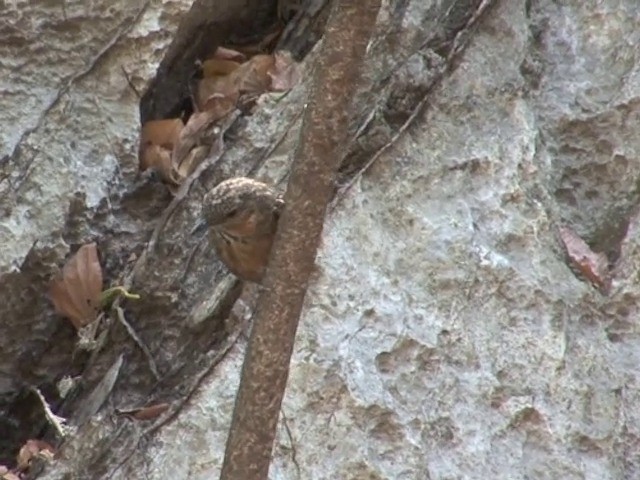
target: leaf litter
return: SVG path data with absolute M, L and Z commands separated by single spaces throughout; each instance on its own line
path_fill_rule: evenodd
M 149 121 L 142 125 L 139 146 L 139 171 L 153 169 L 174 196 L 179 186 L 191 175 L 208 155 L 217 125 L 236 109 L 250 113 L 259 97 L 265 93 L 288 91 L 299 82 L 298 65 L 288 51 L 279 51 L 272 54 L 257 53 L 251 55 L 230 48 L 218 47 L 212 55 L 197 65 L 201 77 L 197 82 L 192 100 L 195 111 L 185 124 L 180 118 L 175 118 Z

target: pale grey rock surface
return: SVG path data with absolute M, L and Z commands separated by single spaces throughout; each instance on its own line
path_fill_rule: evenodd
M 105 270 L 112 270 L 132 252 L 123 253 L 127 245 L 146 235 L 149 223 L 140 212 L 154 209 L 143 202 L 139 208 L 123 208 L 137 174 L 137 138 L 139 131 L 139 100 L 126 78 L 139 90 L 153 77 L 183 13 L 189 9 L 191 1 L 68 1 L 60 2 L 7 1 L 0 8 L 0 230 L 0 451 L 4 452 L 10 438 L 34 438 L 42 428 L 36 424 L 30 425 L 31 431 L 11 416 L 11 399 L 23 385 L 38 385 L 59 380 L 62 375 L 73 375 L 74 337 L 67 321 L 54 317 L 47 295 L 48 279 L 70 251 L 81 243 L 99 238 L 109 253 L 103 260 Z M 166 195 L 162 187 L 152 187 L 142 194 L 150 204 Z
M 130 170 L 137 165 L 132 153 L 138 134 L 138 100 L 128 83 L 124 71 L 142 89 L 145 79 L 152 77 L 182 13 L 189 7 L 190 2 L 161 2 L 153 7 L 146 1 L 115 3 L 111 1 L 73 2 L 34 3 L 10 1 L 2 14 L 5 33 L 2 39 L 4 45 L 1 77 L 4 85 L 2 124 L 9 126 L 0 132 L 0 157 L 13 164 L 12 172 L 23 175 L 22 162 L 31 162 L 28 178 L 14 178 L 11 174 L 3 183 L 2 191 L 5 214 L 0 231 L 0 243 L 5 246 L 0 253 L 0 273 L 15 270 L 20 266 L 36 240 L 54 245 L 60 242 L 53 233 L 62 229 L 69 205 L 74 195 L 82 194 L 87 207 L 94 208 L 109 195 L 109 188 L 120 169 Z
M 131 253 L 123 252 L 151 227 L 143 212 L 153 209 L 153 200 L 167 195 L 160 186 L 133 194 L 137 170 L 137 138 L 139 131 L 139 100 L 126 78 L 139 90 L 152 78 L 182 14 L 189 9 L 190 2 L 108 2 L 6 2 L 0 13 L 0 42 L 3 46 L 0 79 L 4 92 L 0 114 L 0 172 L 0 315 L 4 331 L 0 338 L 0 363 L 7 372 L 15 371 L 15 365 L 26 362 L 34 375 L 21 379 L 35 384 L 43 380 L 37 376 L 58 363 L 60 372 L 66 369 L 72 349 L 59 342 L 60 322 L 42 312 L 51 312 L 47 295 L 47 280 L 70 250 L 82 243 L 97 239 L 103 241 L 105 258 L 102 265 L 108 270 L 117 270 Z M 134 207 L 127 207 L 127 197 L 144 197 Z M 17 340 L 24 331 L 32 332 L 28 339 Z M 0 380 L 0 393 L 6 388 Z
M 621 480 L 640 477 L 640 331 L 637 325 L 639 296 L 638 194 L 640 141 L 639 10 L 635 1 L 521 1 L 501 1 L 481 23 L 457 70 L 431 94 L 428 108 L 391 149 L 381 156 L 327 218 L 316 276 L 309 290 L 299 330 L 271 472 L 271 479 L 398 479 L 402 480 L 505 479 Z M 217 478 L 243 356 L 243 344 L 239 341 L 180 414 L 110 478 L 193 479 Z M 616 264 L 611 292 L 607 297 L 570 271 L 557 235 L 557 226 L 568 224 L 597 250 L 606 252 Z M 107 130 L 119 143 L 132 136 L 137 120 L 133 110 L 121 118 L 130 130 Z M 81 125 L 92 124 L 91 139 L 103 134 L 87 106 L 74 116 Z M 410 1 L 404 28 L 421 28 L 408 19 L 421 18 L 421 1 Z M 12 245 L 2 266 L 22 261 L 24 245 Z M 105 172 L 118 165 L 106 149 L 94 157 Z M 52 227 L 63 214 L 57 205 L 41 221 Z M 74 129 L 66 124 L 56 130 L 55 148 L 67 148 L 60 138 Z M 61 176 L 70 184 L 82 178 L 80 166 Z M 53 187 L 47 201 L 58 202 L 61 190 Z M 103 76 L 118 75 L 119 68 L 105 66 Z M 393 16 L 386 4 L 379 20 Z M 120 94 L 102 92 L 100 102 Z M 15 142 L 15 134 L 5 134 L 4 143 Z
M 502 2 L 482 25 L 455 74 L 433 95 L 430 107 L 401 140 L 371 168 L 327 220 L 316 279 L 310 289 L 299 331 L 283 413 L 271 479 L 628 479 L 640 476 L 639 373 L 637 220 L 633 220 L 623 247 L 611 294 L 608 298 L 570 271 L 556 235 L 556 226 L 567 223 L 604 251 L 614 250 L 638 206 L 640 103 L 637 42 L 640 12 L 634 2 L 536 2 L 526 11 L 525 2 Z M 171 469 L 176 478 L 216 478 L 242 357 L 235 351 L 181 418 L 162 432 L 152 453 L 152 479 Z M 185 450 L 172 445 L 176 438 L 194 447 Z M 200 444 L 211 446 L 203 456 Z

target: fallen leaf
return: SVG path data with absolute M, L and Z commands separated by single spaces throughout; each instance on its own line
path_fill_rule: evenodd
M 32 459 L 37 456 L 43 456 L 44 458 L 51 459 L 55 452 L 54 448 L 49 444 L 41 440 L 31 439 L 26 441 L 24 445 L 21 448 L 17 456 L 17 469 L 21 471 L 27 470 Z
M 176 174 L 179 179 L 184 179 L 193 173 L 198 166 L 206 157 L 211 147 L 204 145 L 194 147 L 188 154 L 186 158 L 176 167 Z
M 102 288 L 102 272 L 97 253 L 96 243 L 90 243 L 82 246 L 67 262 L 60 273 L 51 281 L 49 291 L 50 297 L 54 305 L 56 312 L 69 318 L 77 330 L 95 320 L 100 307 L 100 300 Z
M 203 106 L 203 110 L 212 112 L 212 117 L 218 120 L 223 118 L 235 109 L 238 96 L 237 95 L 227 96 L 220 94 L 214 94 L 207 98 Z
M 586 242 L 579 237 L 574 231 L 567 227 L 562 227 L 559 229 L 561 238 L 565 246 L 569 258 L 573 266 L 583 275 L 605 293 L 608 292 L 611 285 L 611 278 L 608 267 L 608 260 L 605 254 L 593 252 Z
M 152 167 L 165 181 L 172 182 L 171 173 L 170 153 L 174 147 L 184 126 L 182 120 L 178 118 L 173 119 L 157 120 L 148 121 L 144 124 L 141 129 L 139 145 L 139 170 L 144 171 Z
M 142 407 L 125 410 L 121 410 L 116 413 L 123 415 L 129 416 L 137 420 L 148 420 L 153 419 L 157 417 L 169 409 L 170 405 L 169 403 L 161 403 L 159 404 L 149 405 Z
M 238 51 L 229 48 L 221 47 L 217 47 L 217 48 L 212 57 L 212 59 L 231 60 L 241 63 L 246 60 L 246 56 L 242 53 Z
M 230 75 L 237 90 L 241 94 L 247 93 L 254 94 L 261 94 L 269 90 L 271 83 L 271 79 L 269 74 L 274 67 L 275 61 L 273 55 L 264 55 L 260 54 L 252 57 L 251 59 L 244 63 Z
M 252 57 L 226 75 L 217 73 L 222 72 L 224 68 L 216 69 L 217 63 L 213 63 L 209 70 L 217 72 L 199 80 L 196 93 L 196 105 L 200 111 L 209 110 L 218 110 L 220 119 L 237 105 L 240 97 L 242 97 L 241 103 L 246 104 L 248 99 L 253 100 L 273 87 L 274 83 L 281 90 L 288 90 L 297 80 L 297 72 L 295 63 L 287 52 L 281 52 L 278 56 L 259 54 Z
M 153 168 L 164 181 L 170 184 L 179 184 L 179 180 L 175 177 L 172 165 L 172 150 L 169 150 L 161 146 L 152 144 L 146 147 L 141 160 L 141 166 L 144 162 L 147 168 Z
M 298 64 L 294 61 L 290 52 L 282 50 L 275 53 L 274 56 L 274 67 L 269 73 L 271 80 L 271 90 L 276 91 L 284 91 L 289 90 L 295 86 L 299 81 L 299 73 Z
M 216 111 L 204 111 L 197 112 L 192 115 L 182 131 L 179 139 L 174 148 L 172 155 L 172 165 L 177 169 L 193 148 L 209 141 L 211 136 L 210 129 L 219 118 Z
M 184 125 L 180 118 L 172 118 L 174 119 L 154 120 L 148 121 L 142 125 L 140 137 L 140 144 L 143 145 L 152 144 L 162 146 L 171 149 L 177 140 Z
M 196 103 L 199 111 L 202 111 L 212 109 L 212 106 L 208 103 L 211 98 L 227 98 L 234 107 L 240 92 L 234 82 L 234 77 L 230 75 L 229 76 L 205 78 L 199 80 L 196 95 Z
M 238 68 L 242 64 L 239 62 L 225 59 L 213 58 L 214 59 L 207 60 L 202 63 L 202 73 L 205 78 L 210 77 L 222 76 L 227 75 L 231 73 Z

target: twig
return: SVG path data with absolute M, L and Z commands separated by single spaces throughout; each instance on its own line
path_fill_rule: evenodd
M 40 150 L 34 148 L 35 152 L 27 163 L 23 169 L 24 173 L 17 178 L 16 179 L 14 185 L 12 185 L 13 190 L 17 193 L 24 184 L 31 174 L 33 170 L 33 165 L 36 159 L 41 152 Z
M 329 207 L 329 211 L 332 212 L 345 195 L 370 167 L 389 149 L 396 144 L 396 143 L 421 113 L 427 102 L 432 89 L 430 88 L 413 110 L 409 117 L 386 144 L 381 147 L 351 179 L 338 190 Z
M 291 459 L 296 468 L 298 474 L 298 478 L 302 477 L 301 476 L 301 469 L 299 464 L 297 460 L 297 451 L 293 436 L 288 424 L 288 420 L 285 413 L 284 409 L 281 409 L 282 423 L 284 427 L 290 443 L 291 447 Z
M 249 171 L 249 175 L 254 173 L 263 165 L 265 160 L 270 157 L 275 150 L 279 147 L 286 138 L 289 133 L 291 129 L 301 117 L 305 110 L 306 106 L 303 106 L 289 123 L 289 124 L 277 141 L 273 143 L 267 151 L 263 154 L 258 162 L 256 162 L 255 166 Z
M 103 448 L 103 456 L 107 456 L 107 452 L 111 451 L 113 445 L 120 435 L 124 430 L 127 424 L 123 422 L 119 425 L 114 433 L 110 435 L 111 440 L 106 447 Z M 138 450 L 137 448 L 130 448 L 124 458 L 119 462 L 115 466 L 109 473 L 108 479 L 111 479 L 125 464 Z M 141 438 L 140 432 L 137 437 L 132 443 L 132 446 L 138 444 Z
M 184 407 L 193 397 L 207 377 L 211 374 L 214 369 L 227 355 L 235 344 L 240 335 L 241 328 L 237 328 L 232 334 L 228 336 L 218 350 L 213 355 L 205 369 L 200 372 L 188 389 L 186 394 L 179 400 L 173 404 L 172 410 L 165 415 L 154 422 L 155 423 L 143 431 L 142 436 L 147 436 L 152 434 L 175 419 L 180 412 Z
M 459 56 L 464 50 L 468 44 L 469 38 L 469 32 L 477 23 L 481 17 L 495 2 L 495 0 L 484 0 L 469 19 L 463 28 L 456 36 L 454 40 L 454 45 L 447 57 L 447 67 L 427 90 L 425 94 L 413 110 L 408 118 L 401 126 L 389 141 L 378 150 L 368 162 L 357 172 L 353 176 L 346 184 L 339 189 L 331 203 L 329 210 L 333 211 L 346 194 L 371 166 L 389 149 L 393 146 L 407 130 L 421 113 L 428 102 L 428 99 L 435 87 L 437 87 L 446 74 L 451 72 L 455 62 Z M 355 137 L 357 138 L 361 130 L 360 128 Z
M 116 305 L 115 309 L 119 322 L 124 326 L 128 333 L 134 341 L 140 348 L 147 359 L 148 364 L 150 369 L 156 380 L 160 380 L 160 376 L 154 359 L 149 349 L 143 341 L 139 337 L 136 332 L 126 319 L 122 307 Z
M 125 68 L 121 64 L 121 68 L 127 82 L 129 86 L 137 97 L 139 100 L 143 97 L 141 95 L 132 82 L 128 73 Z
M 185 279 L 189 272 L 192 263 L 198 250 L 202 244 L 203 240 L 205 240 L 207 236 L 202 236 L 199 240 L 197 244 L 192 248 L 190 252 L 184 267 L 183 272 L 181 279 L 181 283 L 183 283 Z
M 189 388 L 188 393 L 178 401 L 172 404 L 172 410 L 157 420 L 150 426 L 138 434 L 134 444 L 139 445 L 140 441 L 144 438 L 151 435 L 175 419 L 185 406 L 190 400 L 213 370 L 226 356 L 231 349 L 235 345 L 240 333 L 239 327 L 234 334 L 227 337 L 226 341 L 216 353 L 211 358 L 210 362 L 200 374 L 196 378 Z M 131 448 L 128 453 L 109 473 L 108 479 L 113 477 L 139 449 L 137 448 Z M 122 428 L 123 424 L 118 430 Z
M 454 40 L 454 47 L 448 56 L 448 60 L 453 60 L 455 56 L 462 52 L 467 45 L 468 39 L 461 39 L 465 34 L 469 34 L 472 28 L 476 26 L 477 23 L 485 12 L 496 3 L 496 0 L 483 0 L 467 22 L 465 26 L 456 36 Z

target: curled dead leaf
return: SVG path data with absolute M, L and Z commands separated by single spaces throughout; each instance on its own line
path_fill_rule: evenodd
M 186 126 L 182 131 L 173 151 L 172 156 L 172 164 L 177 171 L 180 167 L 181 163 L 187 158 L 191 150 L 197 146 L 206 144 L 212 139 L 212 132 L 210 131 L 214 126 L 215 122 L 220 119 L 218 111 L 212 110 L 193 113 L 189 119 Z
M 290 53 L 286 51 L 280 51 L 273 55 L 258 54 L 241 64 L 224 60 L 209 60 L 202 65 L 206 75 L 198 83 L 196 94 L 196 103 L 199 110 L 218 110 L 220 119 L 232 109 L 231 102 L 235 106 L 241 97 L 240 104 L 246 105 L 267 91 L 285 91 L 290 89 L 299 81 L 298 65 L 294 62 Z M 220 104 L 223 98 L 225 103 Z
M 211 147 L 204 145 L 195 147 L 188 153 L 187 157 L 178 166 L 176 170 L 176 175 L 181 179 L 185 179 L 195 171 L 195 170 L 206 157 Z
M 212 58 L 214 59 L 207 60 L 202 63 L 202 73 L 205 78 L 211 77 L 224 76 L 228 75 L 238 68 L 241 64 L 240 62 L 226 59 Z
M 172 165 L 172 151 L 161 146 L 152 144 L 147 146 L 142 156 L 141 163 L 142 164 L 146 165 L 146 168 L 153 168 L 162 179 L 169 184 L 175 185 L 179 185 L 179 179 L 175 176 Z
M 175 118 L 171 119 L 155 120 L 146 122 L 142 125 L 140 137 L 140 143 L 141 147 L 151 144 L 162 146 L 165 148 L 171 149 L 175 144 L 184 125 L 180 118 Z
M 269 74 L 275 66 L 275 61 L 273 55 L 264 55 L 260 54 L 254 56 L 242 65 L 230 75 L 233 79 L 233 83 L 240 94 L 246 93 L 259 95 L 267 91 L 272 83 Z
M 100 300 L 103 280 L 101 267 L 98 259 L 96 243 L 91 243 L 82 246 L 67 262 L 60 273 L 53 278 L 50 284 L 49 294 L 57 313 L 68 317 L 74 326 L 79 329 L 93 321 L 96 317 L 100 307 Z
M 217 47 L 217 48 L 212 57 L 212 59 L 231 60 L 241 63 L 246 60 L 246 55 L 238 51 L 229 48 L 221 47 Z
M 44 441 L 35 439 L 31 439 L 26 441 L 24 445 L 21 448 L 17 456 L 17 468 L 19 471 L 23 471 L 27 470 L 32 459 L 37 456 L 40 456 L 46 459 L 52 459 L 55 453 L 54 449 L 51 445 Z
M 214 94 L 206 99 L 203 110 L 212 112 L 212 119 L 218 120 L 223 118 L 235 109 L 237 99 L 237 95 L 227 96 L 220 94 Z
M 593 252 L 587 243 L 568 227 L 560 227 L 559 231 L 561 239 L 564 244 L 570 261 L 572 265 L 576 269 L 604 293 L 609 291 L 611 284 L 611 277 L 608 266 L 608 260 L 605 254 Z
M 179 138 L 181 132 L 184 127 L 182 120 L 178 118 L 173 119 L 157 120 L 146 122 L 142 127 L 140 136 L 139 159 L 139 171 L 145 171 L 146 169 L 153 168 L 158 173 L 163 180 L 171 184 L 175 184 L 176 180 L 172 175 L 171 160 L 171 153 Z
M 170 405 L 169 403 L 160 403 L 142 407 L 118 411 L 117 413 L 121 415 L 129 416 L 137 420 L 148 420 L 156 418 L 169 409 Z
M 239 95 L 238 88 L 234 85 L 234 76 L 225 76 L 221 77 L 203 78 L 198 83 L 196 94 L 196 104 L 199 111 L 209 110 L 214 107 L 208 103 L 211 98 L 226 98 L 231 103 L 231 107 L 234 107 Z M 218 117 L 220 118 L 224 117 L 224 114 Z

